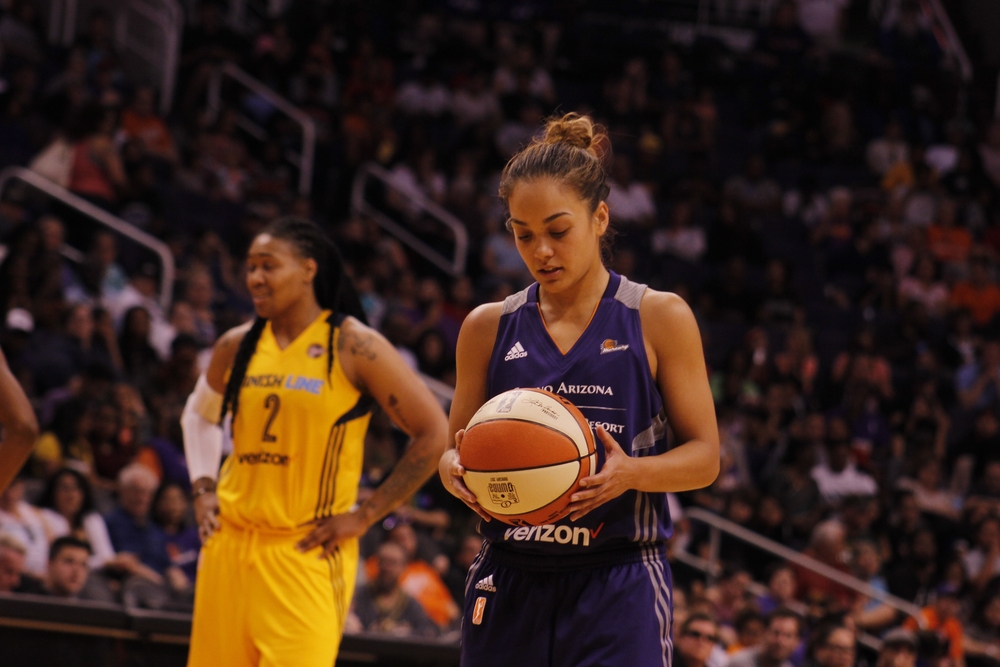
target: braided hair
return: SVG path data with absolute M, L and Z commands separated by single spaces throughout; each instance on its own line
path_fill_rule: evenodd
M 367 325 L 367 320 L 358 295 L 345 271 L 343 259 L 339 251 L 327 234 L 311 220 L 287 215 L 277 219 L 268 224 L 260 233 L 290 242 L 303 257 L 315 260 L 317 264 L 317 271 L 313 280 L 313 287 L 318 306 L 332 312 L 327 319 L 329 326 L 327 346 L 327 376 L 329 381 L 333 363 L 333 332 L 341 315 L 353 316 Z M 229 412 L 235 417 L 238 409 L 239 394 L 249 364 L 268 319 L 257 316 L 239 345 L 225 390 L 220 420 L 220 426 Z

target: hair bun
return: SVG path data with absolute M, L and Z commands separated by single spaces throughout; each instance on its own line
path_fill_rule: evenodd
M 547 123 L 543 143 L 548 144 L 565 143 L 577 148 L 586 150 L 591 148 L 595 138 L 595 128 L 591 118 L 570 112 L 560 118 L 551 120 Z

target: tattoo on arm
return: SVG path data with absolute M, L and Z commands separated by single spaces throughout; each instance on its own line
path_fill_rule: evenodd
M 344 333 L 339 337 L 338 344 L 338 352 L 348 350 L 352 355 L 373 361 L 377 358 L 377 354 L 374 348 L 375 337 L 371 334 L 360 334 Z
M 390 410 L 392 417 L 396 422 L 400 426 L 409 432 L 410 427 L 402 412 L 399 408 L 400 401 L 394 394 L 390 394 L 387 400 L 387 405 Z

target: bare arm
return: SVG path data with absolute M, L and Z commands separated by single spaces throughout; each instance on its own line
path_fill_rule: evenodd
M 447 420 L 438 402 L 417 374 L 411 370 L 393 346 L 382 335 L 353 318 L 347 318 L 343 323 L 338 341 L 338 352 L 344 372 L 355 387 L 374 398 L 393 420 L 411 439 L 406 450 L 389 475 L 357 509 L 347 514 L 333 516 L 318 522 L 316 529 L 300 542 L 299 547 L 303 552 L 323 544 L 324 553 L 330 552 L 341 539 L 359 536 L 417 491 L 431 475 L 446 445 Z
M 30 455 L 39 434 L 39 427 L 32 407 L 27 397 L 12 373 L 2 352 L 0 352 L 0 424 L 3 428 L 3 439 L 0 443 L 0 492 L 6 489 Z
M 577 519 L 596 507 L 631 489 L 647 492 L 677 492 L 702 488 L 712 483 L 719 473 L 720 453 L 717 423 L 698 327 L 690 308 L 676 295 L 648 290 L 643 299 L 640 311 L 650 356 L 651 367 L 664 400 L 668 419 L 678 444 L 661 455 L 637 458 L 628 456 L 604 429 L 599 428 L 597 432 L 608 456 L 600 472 L 581 481 L 582 490 L 572 495 L 571 518 Z
M 439 465 L 439 474 L 446 489 L 487 520 L 488 516 L 480 510 L 475 497 L 461 479 L 465 472 L 459 462 L 458 444 L 470 419 L 487 399 L 487 375 L 489 360 L 494 345 L 502 307 L 498 302 L 477 307 L 466 319 L 459 334 L 456 353 L 456 388 L 449 419 L 449 446 L 442 456 Z

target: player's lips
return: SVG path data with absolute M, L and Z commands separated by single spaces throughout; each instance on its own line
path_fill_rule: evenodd
M 562 267 L 544 267 L 537 270 L 543 275 L 548 276 L 553 276 L 557 274 L 562 271 Z

